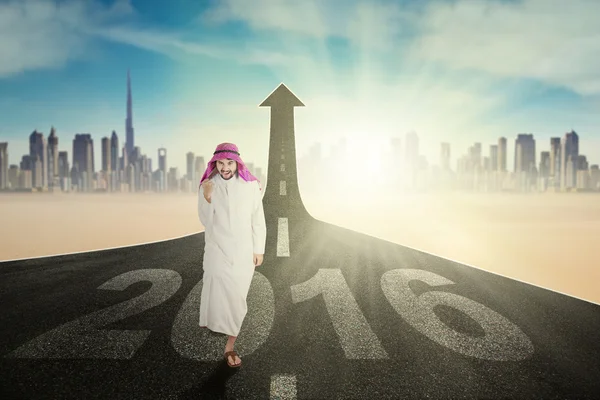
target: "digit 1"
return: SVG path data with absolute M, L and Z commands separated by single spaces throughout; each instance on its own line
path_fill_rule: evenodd
M 306 301 L 320 294 L 323 295 L 326 307 L 347 359 L 381 359 L 389 357 L 381 345 L 379 340 L 372 330 L 352 294 L 340 269 L 320 269 L 317 273 L 309 280 L 291 287 L 293 303 Z
M 217 361 L 223 359 L 224 347 L 227 341 L 227 336 L 213 336 L 208 329 L 199 327 L 199 309 L 203 283 L 202 278 L 190 292 L 175 319 L 171 336 L 171 341 L 174 348 L 181 356 L 203 362 Z M 248 311 L 235 344 L 236 351 L 242 356 L 251 354 L 265 342 L 272 329 L 274 318 L 274 294 L 270 283 L 266 277 L 259 272 L 255 271 L 248 295 Z

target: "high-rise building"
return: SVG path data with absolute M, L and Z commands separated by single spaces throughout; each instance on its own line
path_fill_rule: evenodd
M 0 190 L 7 189 L 9 185 L 8 182 L 8 166 L 9 168 L 8 161 L 8 142 L 1 142 L 0 145 Z
M 507 170 L 507 139 L 504 137 L 500 137 L 498 140 L 498 171 L 502 172 Z
M 66 151 L 60 151 L 58 157 L 58 173 L 59 177 L 61 180 L 69 176 L 69 169 L 68 152 Z
M 515 143 L 515 155 L 514 172 L 529 172 L 536 166 L 535 144 L 535 140 L 532 134 L 518 134 Z
M 110 172 L 112 168 L 111 151 L 111 146 L 110 139 L 107 137 L 103 137 L 101 140 L 101 147 L 102 167 L 102 171 L 106 172 Z
M 542 178 L 549 178 L 550 176 L 551 164 L 551 152 L 547 151 L 542 151 L 541 154 L 539 169 L 539 176 Z
M 20 173 L 21 173 L 18 166 L 13 164 L 9 166 L 8 174 L 8 178 L 9 186 L 12 189 L 16 189 L 20 188 L 19 183 Z
M 126 151 L 129 157 L 130 162 L 131 160 L 131 154 L 135 148 L 135 144 L 134 131 L 132 117 L 132 100 L 131 85 L 130 72 L 128 68 L 127 75 L 127 105 L 126 128 L 125 126 L 126 134 Z
M 119 163 L 118 165 L 119 157 L 119 143 L 117 135 L 115 131 L 113 130 L 112 132 L 110 144 L 110 150 L 111 170 L 114 171 L 118 171 L 119 169 Z
M 37 156 L 40 162 L 39 171 L 32 173 L 33 183 L 32 181 L 32 186 L 38 188 L 44 188 L 48 187 L 48 158 L 47 143 L 43 134 L 34 130 L 30 136 L 29 140 L 30 142 L 30 156 L 32 156 L 32 162 L 30 166 L 30 170 L 36 168 L 35 161 Z
M 441 144 L 441 166 L 442 170 L 448 171 L 450 169 L 450 165 L 451 151 L 450 143 L 444 142 L 442 143 Z
M 482 144 L 480 143 L 474 143 L 473 147 L 472 148 L 472 162 L 475 169 L 480 169 L 482 166 Z
M 194 167 L 195 155 L 193 152 L 189 152 L 187 153 L 186 154 L 186 169 L 187 179 L 192 181 L 193 182 L 199 181 L 199 179 L 196 179 L 195 174 Z
M 195 159 L 194 170 L 195 176 L 195 180 L 196 184 L 198 184 L 206 168 L 205 162 L 203 156 L 196 156 Z
M 75 167 L 80 176 L 73 177 L 73 182 L 74 182 L 80 179 L 82 183 L 79 185 L 80 190 L 91 190 L 95 170 L 94 163 L 94 157 L 93 140 L 90 134 L 76 134 L 73 143 L 73 167 Z
M 561 141 L 560 137 L 551 137 L 550 140 L 550 161 L 549 159 L 550 166 L 549 175 L 552 177 L 556 177 L 560 176 L 560 165 L 561 167 L 560 158 Z M 559 182 L 561 180 L 556 180 Z
M 497 171 L 498 169 L 498 146 L 497 144 L 495 145 L 490 145 L 490 171 Z
M 54 127 L 52 125 L 50 134 L 48 138 L 48 178 L 49 186 L 54 186 L 55 179 L 58 175 L 58 147 L 59 141 Z
M 163 173 L 166 178 L 167 175 L 167 149 L 165 148 L 159 148 L 158 151 L 158 169 Z
M 577 133 L 573 131 L 566 133 L 561 140 L 561 147 L 560 154 L 561 158 L 560 179 L 560 185 L 561 189 L 571 188 L 574 187 L 576 182 L 577 160 L 579 153 L 579 139 Z

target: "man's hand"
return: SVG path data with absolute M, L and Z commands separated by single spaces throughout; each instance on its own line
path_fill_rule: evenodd
M 205 198 L 208 202 L 210 202 L 214 184 L 209 178 L 202 183 L 203 190 L 203 194 Z
M 253 259 L 255 267 L 259 266 L 262 264 L 263 260 L 263 254 L 257 254 L 253 253 Z

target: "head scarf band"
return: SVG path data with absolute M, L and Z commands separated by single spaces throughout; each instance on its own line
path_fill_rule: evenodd
M 216 170 L 216 161 L 229 158 L 237 162 L 237 173 L 244 181 L 256 181 L 260 182 L 256 177 L 251 174 L 240 157 L 240 154 L 236 145 L 231 143 L 221 143 L 216 148 L 211 159 L 208 164 L 206 169 L 200 181 L 200 186 L 207 179 L 209 179 Z

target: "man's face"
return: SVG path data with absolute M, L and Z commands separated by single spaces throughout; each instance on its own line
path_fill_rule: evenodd
M 233 160 L 229 159 L 224 159 L 222 160 L 217 160 L 216 166 L 218 171 L 223 179 L 227 180 L 233 177 L 237 169 L 237 162 Z

